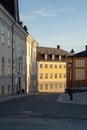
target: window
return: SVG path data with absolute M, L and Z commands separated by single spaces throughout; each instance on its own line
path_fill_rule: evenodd
M 45 89 L 48 89 L 48 84 L 45 84 Z
M 55 89 L 57 89 L 57 82 L 55 85 Z
M 80 60 L 75 60 L 75 67 L 85 67 L 85 60 L 84 60 L 78 59 Z
M 4 94 L 4 86 L 2 86 L 2 94 Z
M 64 68 L 66 68 L 66 65 L 64 65 Z
M 48 77 L 48 73 L 45 74 L 45 79 L 49 78 Z
M 43 74 L 41 72 L 40 74 L 40 79 L 44 78 L 43 77 Z
M 50 89 L 53 89 L 53 84 L 50 84 Z
M 44 58 L 44 56 L 46 55 L 42 54 L 42 58 Z
M 17 37 L 17 41 L 18 51 L 20 54 L 20 42 L 18 38 Z
M 57 73 L 55 73 L 55 78 L 57 78 Z
M 42 64 L 40 64 L 40 68 L 43 68 Z
M 8 31 L 8 47 L 10 47 L 11 42 L 10 35 L 10 31 Z
M 12 74 L 11 73 L 11 66 L 10 59 L 8 59 L 8 75 Z
M 2 75 L 6 74 L 5 73 L 5 60 L 3 56 L 2 58 Z
M 59 76 L 59 78 L 62 78 L 62 73 L 60 73 Z
M 62 65 L 59 65 L 59 68 L 62 68 Z
M 85 69 L 84 68 L 80 69 L 82 68 L 78 69 L 76 69 L 76 73 L 75 78 L 77 80 L 86 80 L 85 77 L 86 79 L 85 74 Z
M 59 87 L 62 88 L 62 83 L 59 83 Z
M 53 73 L 50 73 L 50 78 L 53 78 Z
M 34 61 L 36 58 L 36 53 L 34 49 L 33 56 Z
M 64 78 L 66 78 L 66 74 L 64 74 Z
M 51 63 L 50 68 L 53 68 L 53 65 Z
M 48 64 L 45 64 L 45 68 L 48 68 Z
M 55 68 L 57 68 L 57 65 L 55 65 Z
M 52 54 L 47 55 L 49 56 L 49 61 L 51 59 L 52 61 Z
M 21 71 L 21 73 L 22 71 L 24 75 L 25 73 L 25 64 L 23 62 L 23 67 Z M 15 73 L 16 71 L 16 65 L 14 63 L 15 67 Z
M 40 85 L 40 90 L 43 90 L 43 84 Z
M 1 41 L 3 45 L 5 42 L 5 40 L 4 29 L 2 25 L 1 32 Z

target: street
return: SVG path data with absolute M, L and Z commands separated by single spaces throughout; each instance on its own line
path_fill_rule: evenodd
M 45 130 L 43 129 L 50 130 L 48 129 L 53 130 L 79 130 L 77 129 L 86 130 L 87 128 L 87 106 L 82 105 L 78 105 L 62 103 L 57 102 L 57 100 L 59 96 L 59 94 L 39 94 L 35 95 L 29 95 L 16 99 L 14 99 L 0 103 L 0 130 L 20 130 L 18 129 L 25 130 Z

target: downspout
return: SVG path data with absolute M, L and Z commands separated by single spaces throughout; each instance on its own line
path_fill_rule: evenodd
M 14 30 L 14 25 L 16 24 L 16 20 L 15 20 L 12 25 L 12 96 L 14 94 L 13 89 L 14 85 L 13 87 L 14 84 L 13 83 L 13 42 Z

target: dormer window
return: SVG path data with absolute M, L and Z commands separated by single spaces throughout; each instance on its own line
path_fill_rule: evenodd
M 52 60 L 52 54 L 47 55 L 49 56 L 49 60 Z
M 44 58 L 44 54 L 42 54 L 43 59 Z

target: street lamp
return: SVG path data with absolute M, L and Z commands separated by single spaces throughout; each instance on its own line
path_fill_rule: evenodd
M 73 62 L 74 50 L 72 48 L 71 53 L 71 89 L 73 86 Z
M 71 57 L 70 55 L 71 59 L 70 57 L 71 61 L 69 63 L 70 75 L 70 89 L 69 90 L 70 100 L 73 100 L 73 93 L 72 89 L 73 85 L 73 62 L 74 50 L 72 48 L 71 53 Z

